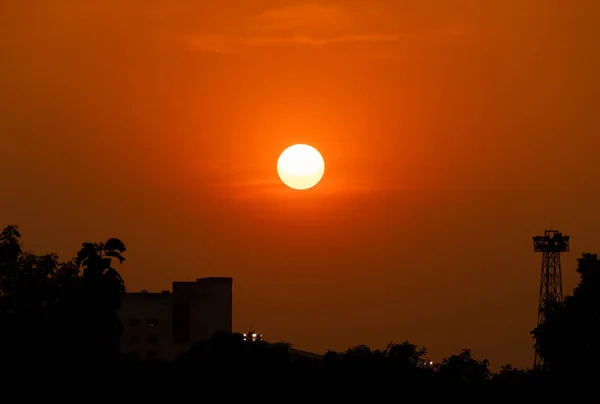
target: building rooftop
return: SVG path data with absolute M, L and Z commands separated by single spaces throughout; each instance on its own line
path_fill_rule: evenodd
M 189 287 L 195 287 L 202 283 L 209 282 L 209 283 L 222 281 L 228 283 L 232 282 L 232 277 L 207 277 L 205 278 L 199 278 L 195 281 L 177 281 L 173 282 L 173 289 L 179 289 Z M 147 290 L 142 290 L 140 291 L 128 291 L 124 294 L 128 297 L 139 298 L 149 297 L 153 298 L 160 297 L 170 298 L 174 293 L 174 291 L 166 290 L 159 292 L 150 292 Z

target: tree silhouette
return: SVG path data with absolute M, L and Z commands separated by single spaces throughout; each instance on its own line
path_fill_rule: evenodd
M 4 297 L 14 294 L 17 288 L 19 273 L 19 260 L 23 252 L 22 251 L 20 243 L 21 235 L 18 230 L 17 226 L 12 225 L 6 227 L 0 234 L 0 296 Z
M 531 384 L 538 384 L 543 381 L 541 373 L 537 370 L 528 370 L 518 369 L 509 364 L 502 366 L 499 372 L 492 375 L 492 380 L 493 384 L 503 386 L 517 386 Z
M 205 380 L 241 379 L 252 380 L 256 388 L 256 383 L 269 383 L 269 377 L 285 374 L 291 370 L 292 363 L 289 351 L 290 344 L 284 343 L 270 343 L 263 341 L 245 341 L 242 335 L 238 333 L 230 334 L 218 332 L 210 340 L 196 342 L 189 351 L 181 356 L 173 365 L 173 372 L 172 376 L 177 378 L 191 375 L 200 376 Z
M 12 225 L 6 227 L 0 234 L 0 323 L 2 327 L 0 351 L 6 359 L 20 354 L 24 360 L 26 356 L 33 358 L 39 355 L 48 348 L 48 339 L 39 337 L 48 335 L 48 331 L 51 324 L 51 314 L 56 307 L 58 302 L 57 296 L 58 288 L 54 279 L 59 266 L 56 255 L 52 254 L 40 256 L 30 253 L 23 252 L 20 241 L 21 237 L 17 226 Z M 29 347 L 25 352 L 19 347 Z
M 562 378 L 570 375 L 574 377 L 579 377 L 584 373 L 590 375 L 597 374 L 596 364 L 600 356 L 600 262 L 596 254 L 584 253 L 578 260 L 577 272 L 580 276 L 580 281 L 572 296 L 567 296 L 563 303 L 559 305 L 547 315 L 545 322 L 532 331 L 536 346 L 544 359 L 545 370 L 560 374 Z
M 441 380 L 454 383 L 459 382 L 472 384 L 485 382 L 490 378 L 491 372 L 489 369 L 489 362 L 486 358 L 482 361 L 478 361 L 473 358 L 470 349 L 463 349 L 460 354 L 452 356 L 443 360 L 439 367 L 438 372 Z
M 98 358 L 114 355 L 117 351 L 121 328 L 116 312 L 125 289 L 121 276 L 111 265 L 112 259 L 124 260 L 122 254 L 125 250 L 123 243 L 117 239 L 111 239 L 104 243 L 85 243 L 75 259 L 61 264 L 55 254 L 37 255 L 30 252 L 24 252 L 21 246 L 21 235 L 16 225 L 6 227 L 0 234 L 0 326 L 3 331 L 0 335 L 0 354 L 6 363 L 27 363 L 33 361 L 46 361 L 59 358 L 66 361 L 70 358 L 86 358 L 89 354 Z
M 425 357 L 427 353 L 426 349 L 405 341 L 399 344 L 391 343 L 383 350 L 377 349 L 373 350 L 365 345 L 358 345 L 340 353 L 333 351 L 328 351 L 323 358 L 323 366 L 325 371 L 342 372 L 348 379 L 358 382 L 361 378 L 380 377 L 387 377 L 391 380 L 401 379 L 405 384 L 418 380 L 424 380 L 430 377 L 433 372 L 433 368 L 429 366 Z
M 426 359 L 427 350 L 423 348 L 405 341 L 405 342 L 398 344 L 391 343 L 386 347 L 385 356 L 387 357 L 394 363 L 405 368 L 420 368 L 427 367 L 428 363 Z
M 126 259 L 121 254 L 127 250 L 121 241 L 113 238 L 104 243 L 84 243 L 75 260 L 64 265 L 61 272 L 64 287 L 61 326 L 77 336 L 80 344 L 79 349 L 96 353 L 99 357 L 116 352 L 122 331 L 122 327 L 116 311 L 120 307 L 122 296 L 126 291 L 122 277 L 112 266 L 112 259 L 116 258 L 120 263 Z M 72 322 L 74 318 L 80 319 L 76 322 Z

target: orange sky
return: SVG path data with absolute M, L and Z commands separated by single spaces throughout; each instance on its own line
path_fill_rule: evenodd
M 120 268 L 130 290 L 169 288 L 172 281 L 208 276 L 234 277 L 234 329 L 244 332 L 251 322 L 269 339 L 290 341 L 299 348 L 321 352 L 362 343 L 375 347 L 406 339 L 428 348 L 434 360 L 470 347 L 476 357 L 488 357 L 494 365 L 530 366 L 533 356 L 529 332 L 536 324 L 540 257 L 532 252 L 531 238 L 552 224 L 572 236 L 573 251 L 564 258 L 565 293 L 576 285 L 575 260 L 583 251 L 600 252 L 598 237 L 600 114 L 600 44 L 600 2 L 544 0 L 435 1 L 357 0 L 303 1 L 281 0 L 160 1 L 74 0 L 1 2 L 0 7 L 0 122 L 2 177 L 0 224 L 19 224 L 26 247 L 40 253 L 54 250 L 66 258 L 74 254 L 81 242 L 120 237 L 128 247 L 128 261 Z M 276 176 L 277 155 L 292 143 L 310 143 L 321 151 L 327 163 L 324 181 L 310 192 L 285 190 Z

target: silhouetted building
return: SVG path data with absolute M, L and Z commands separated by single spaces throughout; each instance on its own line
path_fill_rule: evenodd
M 119 314 L 123 327 L 123 334 L 121 338 L 121 349 L 123 353 L 134 355 L 142 359 L 156 359 L 173 360 L 190 348 L 193 343 L 209 339 L 217 332 L 232 333 L 232 278 L 210 277 L 198 279 L 194 282 L 173 282 L 173 291 L 164 291 L 160 293 L 150 293 L 146 291 L 125 294 Z

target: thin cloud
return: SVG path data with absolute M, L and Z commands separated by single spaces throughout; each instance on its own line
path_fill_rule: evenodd
M 269 177 L 265 177 L 261 178 L 257 177 L 252 179 L 242 180 L 221 181 L 209 184 L 210 187 L 221 192 L 225 192 L 231 196 L 244 197 L 253 197 L 257 195 L 284 194 L 292 191 L 284 185 L 279 178 Z M 372 178 L 356 179 L 339 179 L 325 178 L 322 183 L 318 185 L 319 189 L 318 192 L 322 195 L 332 195 L 371 194 L 398 189 L 397 184 L 389 183 L 383 183 Z
M 330 37 L 325 37 L 321 38 L 305 35 L 296 35 L 288 37 L 264 37 L 254 38 L 246 41 L 246 45 L 255 46 L 291 45 L 321 46 L 350 42 L 384 42 L 397 41 L 400 36 L 387 34 L 372 33 L 368 34 L 352 34 Z
M 314 2 L 306 2 L 286 7 L 269 9 L 247 19 L 247 23 L 236 32 L 222 32 L 208 33 L 194 37 L 190 42 L 193 48 L 200 51 L 228 55 L 239 53 L 255 48 L 292 46 L 317 47 L 332 46 L 344 44 L 377 43 L 399 43 L 405 45 L 420 44 L 424 42 L 454 40 L 467 37 L 466 33 L 457 26 L 441 27 L 427 31 L 417 32 L 409 30 L 401 32 L 377 31 L 366 25 L 360 11 L 352 8 Z M 380 14 L 377 18 L 385 18 Z
M 317 47 L 347 43 L 384 42 L 391 42 L 400 39 L 397 35 L 381 32 L 373 32 L 369 29 L 362 30 L 360 18 L 350 8 L 323 4 L 316 2 L 307 2 L 285 7 L 268 9 L 248 20 L 247 24 L 241 32 L 222 32 L 208 33 L 194 37 L 190 42 L 195 49 L 206 52 L 225 54 L 233 54 L 248 48 L 279 46 L 296 46 Z
M 347 9 L 332 5 L 326 5 L 316 2 L 308 2 L 290 6 L 265 10 L 259 16 L 257 20 L 259 29 L 263 31 L 289 31 L 309 33 L 326 32 L 331 29 L 343 29 L 355 25 L 351 13 Z
M 277 179 L 253 179 L 255 180 L 239 181 L 233 181 L 227 182 L 223 181 L 216 183 L 212 183 L 211 186 L 215 188 L 241 189 L 253 189 L 268 188 L 281 185 L 281 181 Z
M 347 43 L 389 42 L 398 41 L 401 37 L 398 35 L 379 33 L 366 33 L 364 34 L 351 34 L 328 37 L 321 37 L 305 35 L 279 36 L 264 36 L 245 39 L 220 35 L 204 35 L 193 38 L 190 43 L 193 48 L 200 51 L 228 55 L 233 54 L 245 48 L 260 47 L 285 46 L 296 46 L 319 47 Z

